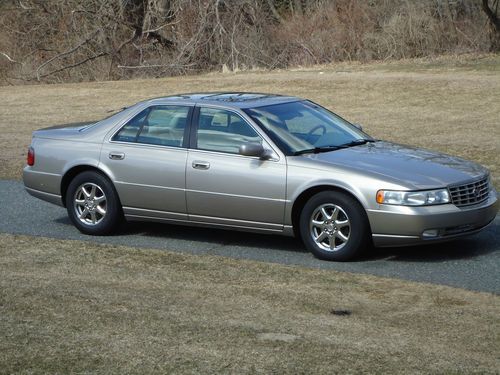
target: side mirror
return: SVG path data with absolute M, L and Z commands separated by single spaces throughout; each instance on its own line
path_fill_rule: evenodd
M 239 148 L 239 154 L 242 155 L 247 156 L 258 157 L 263 160 L 267 160 L 271 158 L 273 153 L 268 150 L 265 150 L 261 143 L 243 143 Z
M 352 125 L 358 129 L 362 131 L 363 129 L 361 124 L 357 123 L 353 123 Z

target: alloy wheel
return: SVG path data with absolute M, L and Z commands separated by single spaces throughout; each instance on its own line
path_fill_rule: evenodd
M 85 225 L 97 225 L 105 218 L 107 210 L 107 205 L 106 196 L 103 190 L 97 185 L 93 183 L 85 183 L 80 185 L 76 191 L 73 199 L 75 212 L 78 219 Z
M 351 227 L 349 218 L 346 213 L 341 207 L 331 203 L 327 203 L 320 206 L 315 209 L 311 216 L 309 228 L 310 228 L 310 234 L 317 246 L 326 251 L 333 252 L 340 250 L 346 245 L 349 240 Z

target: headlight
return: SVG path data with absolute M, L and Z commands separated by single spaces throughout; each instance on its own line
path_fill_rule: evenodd
M 419 206 L 443 204 L 450 202 L 450 197 L 447 189 L 437 189 L 439 190 L 415 191 L 400 191 L 380 190 L 377 192 L 376 199 L 377 203 L 382 204 L 402 205 L 409 206 Z

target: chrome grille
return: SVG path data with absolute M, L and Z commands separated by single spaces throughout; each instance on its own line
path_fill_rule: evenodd
M 482 179 L 459 185 L 449 187 L 452 203 L 459 207 L 471 205 L 480 203 L 484 201 L 488 198 L 489 190 L 489 176 Z

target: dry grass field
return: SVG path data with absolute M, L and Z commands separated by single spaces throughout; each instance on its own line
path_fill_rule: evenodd
M 185 92 L 231 90 L 268 92 L 297 95 L 311 99 L 337 112 L 353 122 L 361 123 L 367 132 L 377 138 L 426 147 L 474 160 L 486 166 L 492 171 L 496 186 L 500 187 L 500 83 L 500 55 L 488 55 L 456 58 L 440 58 L 432 60 L 411 60 L 399 62 L 367 64 L 343 64 L 288 71 L 223 73 L 161 79 L 32 86 L 0 86 L 0 178 L 16 179 L 20 178 L 31 133 L 35 129 L 56 124 L 101 119 L 112 111 L 147 98 Z
M 375 277 L 207 256 L 183 255 L 169 252 L 2 234 L 0 240 L 0 374 L 125 374 L 130 373 L 157 374 L 225 374 L 263 373 L 268 374 L 396 373 L 499 373 L 498 337 L 500 322 L 500 297 L 490 294 Z M 331 310 L 348 310 L 352 315 L 334 315 Z
M 376 277 L 208 256 L 196 256 L 146 249 L 0 234 L 0 374 L 79 374 L 176 373 L 231 374 L 434 373 L 498 373 L 500 368 L 499 345 L 500 299 L 498 295 Z M 438 150 L 472 159 L 490 168 L 497 188 L 500 182 L 500 56 L 482 56 L 372 64 L 342 64 L 289 71 L 257 71 L 135 81 L 0 87 L 0 178 L 20 179 L 32 130 L 56 124 L 94 120 L 107 116 L 112 111 L 147 98 L 184 92 L 230 90 L 273 92 L 308 97 L 359 123 L 374 137 Z M 351 315 L 334 315 L 332 310 L 348 310 Z

